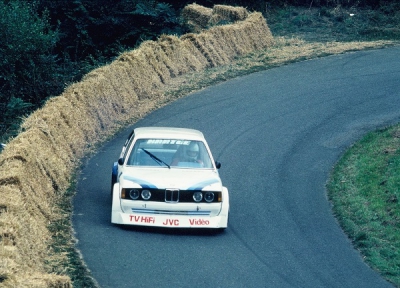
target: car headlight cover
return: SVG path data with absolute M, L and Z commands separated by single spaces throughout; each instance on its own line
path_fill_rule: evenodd
M 212 192 L 206 192 L 204 196 L 205 201 L 209 203 L 214 201 L 214 193 Z
M 142 190 L 141 197 L 142 195 L 143 200 L 149 200 L 151 196 L 151 192 L 148 190 Z
M 129 192 L 129 196 L 132 200 L 136 200 L 138 199 L 140 195 L 140 191 L 137 189 L 130 189 Z
M 200 202 L 202 200 L 203 196 L 202 192 L 196 191 L 198 192 L 194 192 L 193 196 L 193 200 L 196 202 Z

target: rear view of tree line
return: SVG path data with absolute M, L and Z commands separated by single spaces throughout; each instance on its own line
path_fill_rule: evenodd
M 59 95 L 68 84 L 78 80 L 90 70 L 111 61 L 122 51 L 135 48 L 144 40 L 155 40 L 160 34 L 170 34 L 181 35 L 188 32 L 179 17 L 181 9 L 188 4 L 195 2 L 206 7 L 211 7 L 215 4 L 221 4 L 246 7 L 250 11 L 260 11 L 286 5 L 313 7 L 324 6 L 360 6 L 377 7 L 386 1 L 374 0 L 285 0 L 255 1 L 233 0 L 220 1 L 202 0 L 198 1 L 110 0 L 0 0 L 0 141 L 16 134 L 22 117 L 41 106 L 50 97 Z

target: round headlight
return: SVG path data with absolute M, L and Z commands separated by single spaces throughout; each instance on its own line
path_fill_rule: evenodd
M 206 202 L 213 202 L 214 198 L 214 193 L 212 192 L 206 192 L 204 197 Z
M 193 198 L 195 202 L 200 202 L 202 200 L 203 196 L 202 192 L 197 191 L 197 193 L 196 191 L 193 195 Z
M 143 190 L 141 194 L 142 198 L 145 200 L 149 200 L 151 196 L 151 192 L 148 190 Z
M 136 200 L 138 199 L 140 195 L 140 191 L 136 189 L 132 189 L 130 190 L 129 191 L 129 196 L 132 200 Z

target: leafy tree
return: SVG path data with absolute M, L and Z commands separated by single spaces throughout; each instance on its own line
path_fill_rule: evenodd
M 124 50 L 134 48 L 144 40 L 150 39 L 154 40 L 161 34 L 184 34 L 179 22 L 179 12 L 169 3 L 155 1 L 125 0 L 103 1 L 91 0 L 58 1 L 48 0 L 38 0 L 38 10 L 49 10 L 52 27 L 58 27 L 61 35 L 56 47 L 57 54 L 61 57 L 66 53 L 71 61 L 84 61 L 89 58 L 105 60 L 110 60 Z
M 49 96 L 48 91 L 56 92 L 60 90 L 60 86 L 57 82 L 58 69 L 56 58 L 52 53 L 58 38 L 58 32 L 51 29 L 46 11 L 40 16 L 35 13 L 32 5 L 24 1 L 11 1 L 7 2 L 0 0 L 0 104 L 0 120 L 1 128 L 7 127 L 19 117 L 28 112 L 31 108 L 39 105 Z

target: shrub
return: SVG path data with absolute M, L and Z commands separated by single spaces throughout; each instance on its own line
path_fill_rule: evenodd
M 31 107 L 36 107 L 41 104 L 46 97 L 49 96 L 47 91 L 60 92 L 60 85 L 57 81 L 58 70 L 57 66 L 56 57 L 52 54 L 52 50 L 58 38 L 58 32 L 51 30 L 46 12 L 40 17 L 36 14 L 28 2 L 15 0 L 7 3 L 1 0 L 0 5 L 0 55 L 2 55 L 0 63 L 0 120 L 3 126 L 13 120 L 18 122 L 15 115 L 23 116 L 19 113 L 29 111 Z

